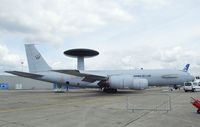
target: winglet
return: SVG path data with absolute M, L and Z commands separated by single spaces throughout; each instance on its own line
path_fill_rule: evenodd
M 186 64 L 183 70 L 185 72 L 187 72 L 190 66 L 190 64 Z

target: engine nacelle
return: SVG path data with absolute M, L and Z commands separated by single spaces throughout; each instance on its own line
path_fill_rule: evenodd
M 117 75 L 115 76 L 110 76 L 108 80 L 108 81 L 110 88 L 117 89 L 133 89 L 137 90 L 146 89 L 148 86 L 148 80 L 143 78 L 134 78 L 133 76 L 129 75 Z

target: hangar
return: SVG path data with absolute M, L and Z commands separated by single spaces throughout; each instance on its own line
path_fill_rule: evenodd
M 3 90 L 9 89 L 10 90 L 18 89 L 31 90 L 53 90 L 54 86 L 52 83 L 45 82 L 31 79 L 21 77 L 17 76 L 4 75 L 0 75 L 0 89 Z

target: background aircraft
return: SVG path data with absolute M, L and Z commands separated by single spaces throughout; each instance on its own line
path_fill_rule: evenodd
M 25 44 L 26 53 L 28 62 L 29 70 L 31 72 L 9 71 L 5 72 L 24 77 L 53 83 L 57 84 L 61 88 L 65 85 L 72 86 L 88 88 L 101 88 L 105 92 L 115 92 L 119 89 L 130 89 L 139 90 L 148 88 L 148 86 L 172 86 L 183 85 L 184 82 L 194 80 L 194 77 L 188 73 L 189 64 L 186 65 L 183 70 L 161 69 L 149 70 L 143 69 L 145 70 L 101 70 L 87 71 L 75 69 L 73 70 L 53 70 L 46 62 L 42 56 L 38 51 L 33 44 Z

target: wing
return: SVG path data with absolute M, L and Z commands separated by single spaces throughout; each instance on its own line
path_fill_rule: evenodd
M 109 77 L 105 76 L 103 76 L 91 74 L 87 73 L 81 72 L 78 70 L 52 70 L 52 71 L 61 73 L 65 74 L 72 75 L 79 77 L 84 77 L 82 81 L 84 81 L 92 83 L 96 81 L 100 81 L 105 80 Z
M 29 78 L 35 79 L 43 77 L 43 75 L 36 74 L 24 72 L 16 71 L 6 71 L 4 72 L 8 73 L 19 76 Z

